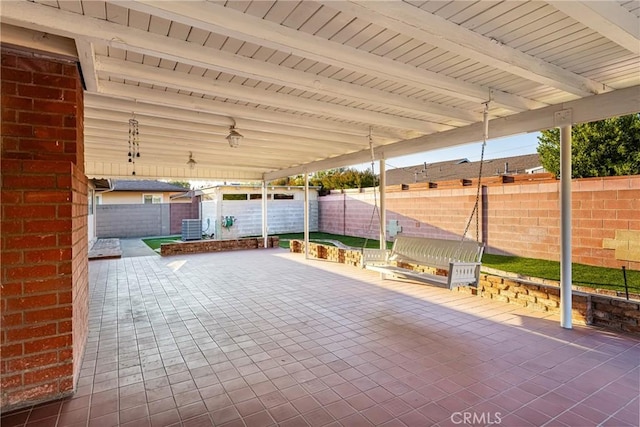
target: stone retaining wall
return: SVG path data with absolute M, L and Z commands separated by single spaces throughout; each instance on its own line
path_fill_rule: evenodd
M 169 243 L 163 243 L 161 246 L 161 256 L 177 255 L 199 253 L 215 252 L 250 249 L 264 248 L 264 240 L 261 236 L 257 238 L 247 238 L 231 240 L 209 240 Z M 268 239 L 268 248 L 279 247 L 279 238 L 276 236 L 270 236 Z
M 477 288 L 469 287 L 458 287 L 454 291 L 473 294 L 486 298 L 518 305 L 538 311 L 554 313 L 560 313 L 560 289 L 557 282 L 538 283 L 528 280 L 512 277 L 505 277 L 494 274 L 482 274 Z M 619 297 L 595 294 L 584 292 L 584 286 L 572 292 L 572 317 L 574 322 L 628 332 L 640 333 L 640 300 L 626 300 Z M 357 250 L 347 250 L 315 243 L 309 243 L 309 257 L 356 266 L 361 266 L 361 252 Z M 291 240 L 290 245 L 290 252 L 304 253 L 304 241 Z M 403 268 L 410 268 L 411 264 L 405 264 Z

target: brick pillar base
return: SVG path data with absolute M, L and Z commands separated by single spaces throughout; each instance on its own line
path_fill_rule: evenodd
M 53 399 L 72 393 L 77 380 L 88 329 L 87 183 L 83 167 L 83 131 L 82 126 L 83 94 L 75 62 L 27 51 L 3 47 L 1 82 L 2 107 L 1 196 L 2 263 L 0 271 L 2 282 L 1 305 L 1 407 L 3 411 Z

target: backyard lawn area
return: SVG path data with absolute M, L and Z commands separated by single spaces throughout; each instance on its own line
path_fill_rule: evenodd
M 171 236 L 168 236 L 153 238 L 142 239 L 142 241 L 155 251 L 160 249 L 161 243 L 173 243 L 177 241 L 181 241 L 181 235 L 175 235 Z
M 484 253 L 482 260 L 483 266 L 506 272 L 515 273 L 524 276 L 560 281 L 560 262 L 511 256 L 494 255 Z M 572 280 L 574 284 L 587 287 L 616 290 L 624 293 L 624 277 L 621 269 L 598 267 L 572 263 Z M 309 239 L 319 243 L 323 240 L 337 240 L 346 245 L 361 249 L 365 242 L 363 238 L 312 232 Z M 639 294 L 640 290 L 640 271 L 627 269 L 626 273 L 629 292 Z M 303 239 L 303 233 L 280 234 L 280 247 L 289 248 L 289 242 L 281 239 Z M 368 240 L 366 247 L 371 248 L 379 248 L 378 240 Z M 388 249 L 392 246 L 392 242 L 387 242 Z

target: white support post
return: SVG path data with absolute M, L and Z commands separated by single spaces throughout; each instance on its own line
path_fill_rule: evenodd
M 268 248 L 268 214 L 267 209 L 268 205 L 267 200 L 268 193 L 267 188 L 267 183 L 264 179 L 262 182 L 262 235 L 265 249 Z
M 568 329 L 572 329 L 572 233 L 571 229 L 572 215 L 572 203 L 571 190 L 572 172 L 571 151 L 572 141 L 571 132 L 572 126 L 571 121 L 571 110 L 563 110 L 555 113 L 554 117 L 556 126 L 560 127 L 560 211 L 561 221 L 560 228 L 561 236 L 560 253 L 561 257 L 560 264 L 561 269 L 560 286 L 560 295 L 561 327 Z
M 386 190 L 385 192 L 386 184 L 386 164 L 385 159 L 379 159 L 379 183 L 380 205 L 380 209 L 379 213 L 380 217 L 380 226 L 379 235 L 380 245 L 380 249 L 386 249 Z
M 305 170 L 304 174 L 305 178 L 304 205 L 304 235 L 305 255 L 305 259 L 309 259 L 309 177 L 307 172 Z

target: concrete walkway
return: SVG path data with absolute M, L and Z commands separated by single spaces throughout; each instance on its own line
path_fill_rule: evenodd
M 159 254 L 150 248 L 139 238 L 129 238 L 125 239 L 111 238 L 103 238 L 96 241 L 89 251 L 89 260 L 133 257 L 148 256 L 155 256 Z
M 139 238 L 129 238 L 127 239 L 120 239 L 120 246 L 122 250 L 122 257 L 125 258 L 130 257 L 153 256 L 158 256 L 159 254 L 153 250 L 148 246 Z

